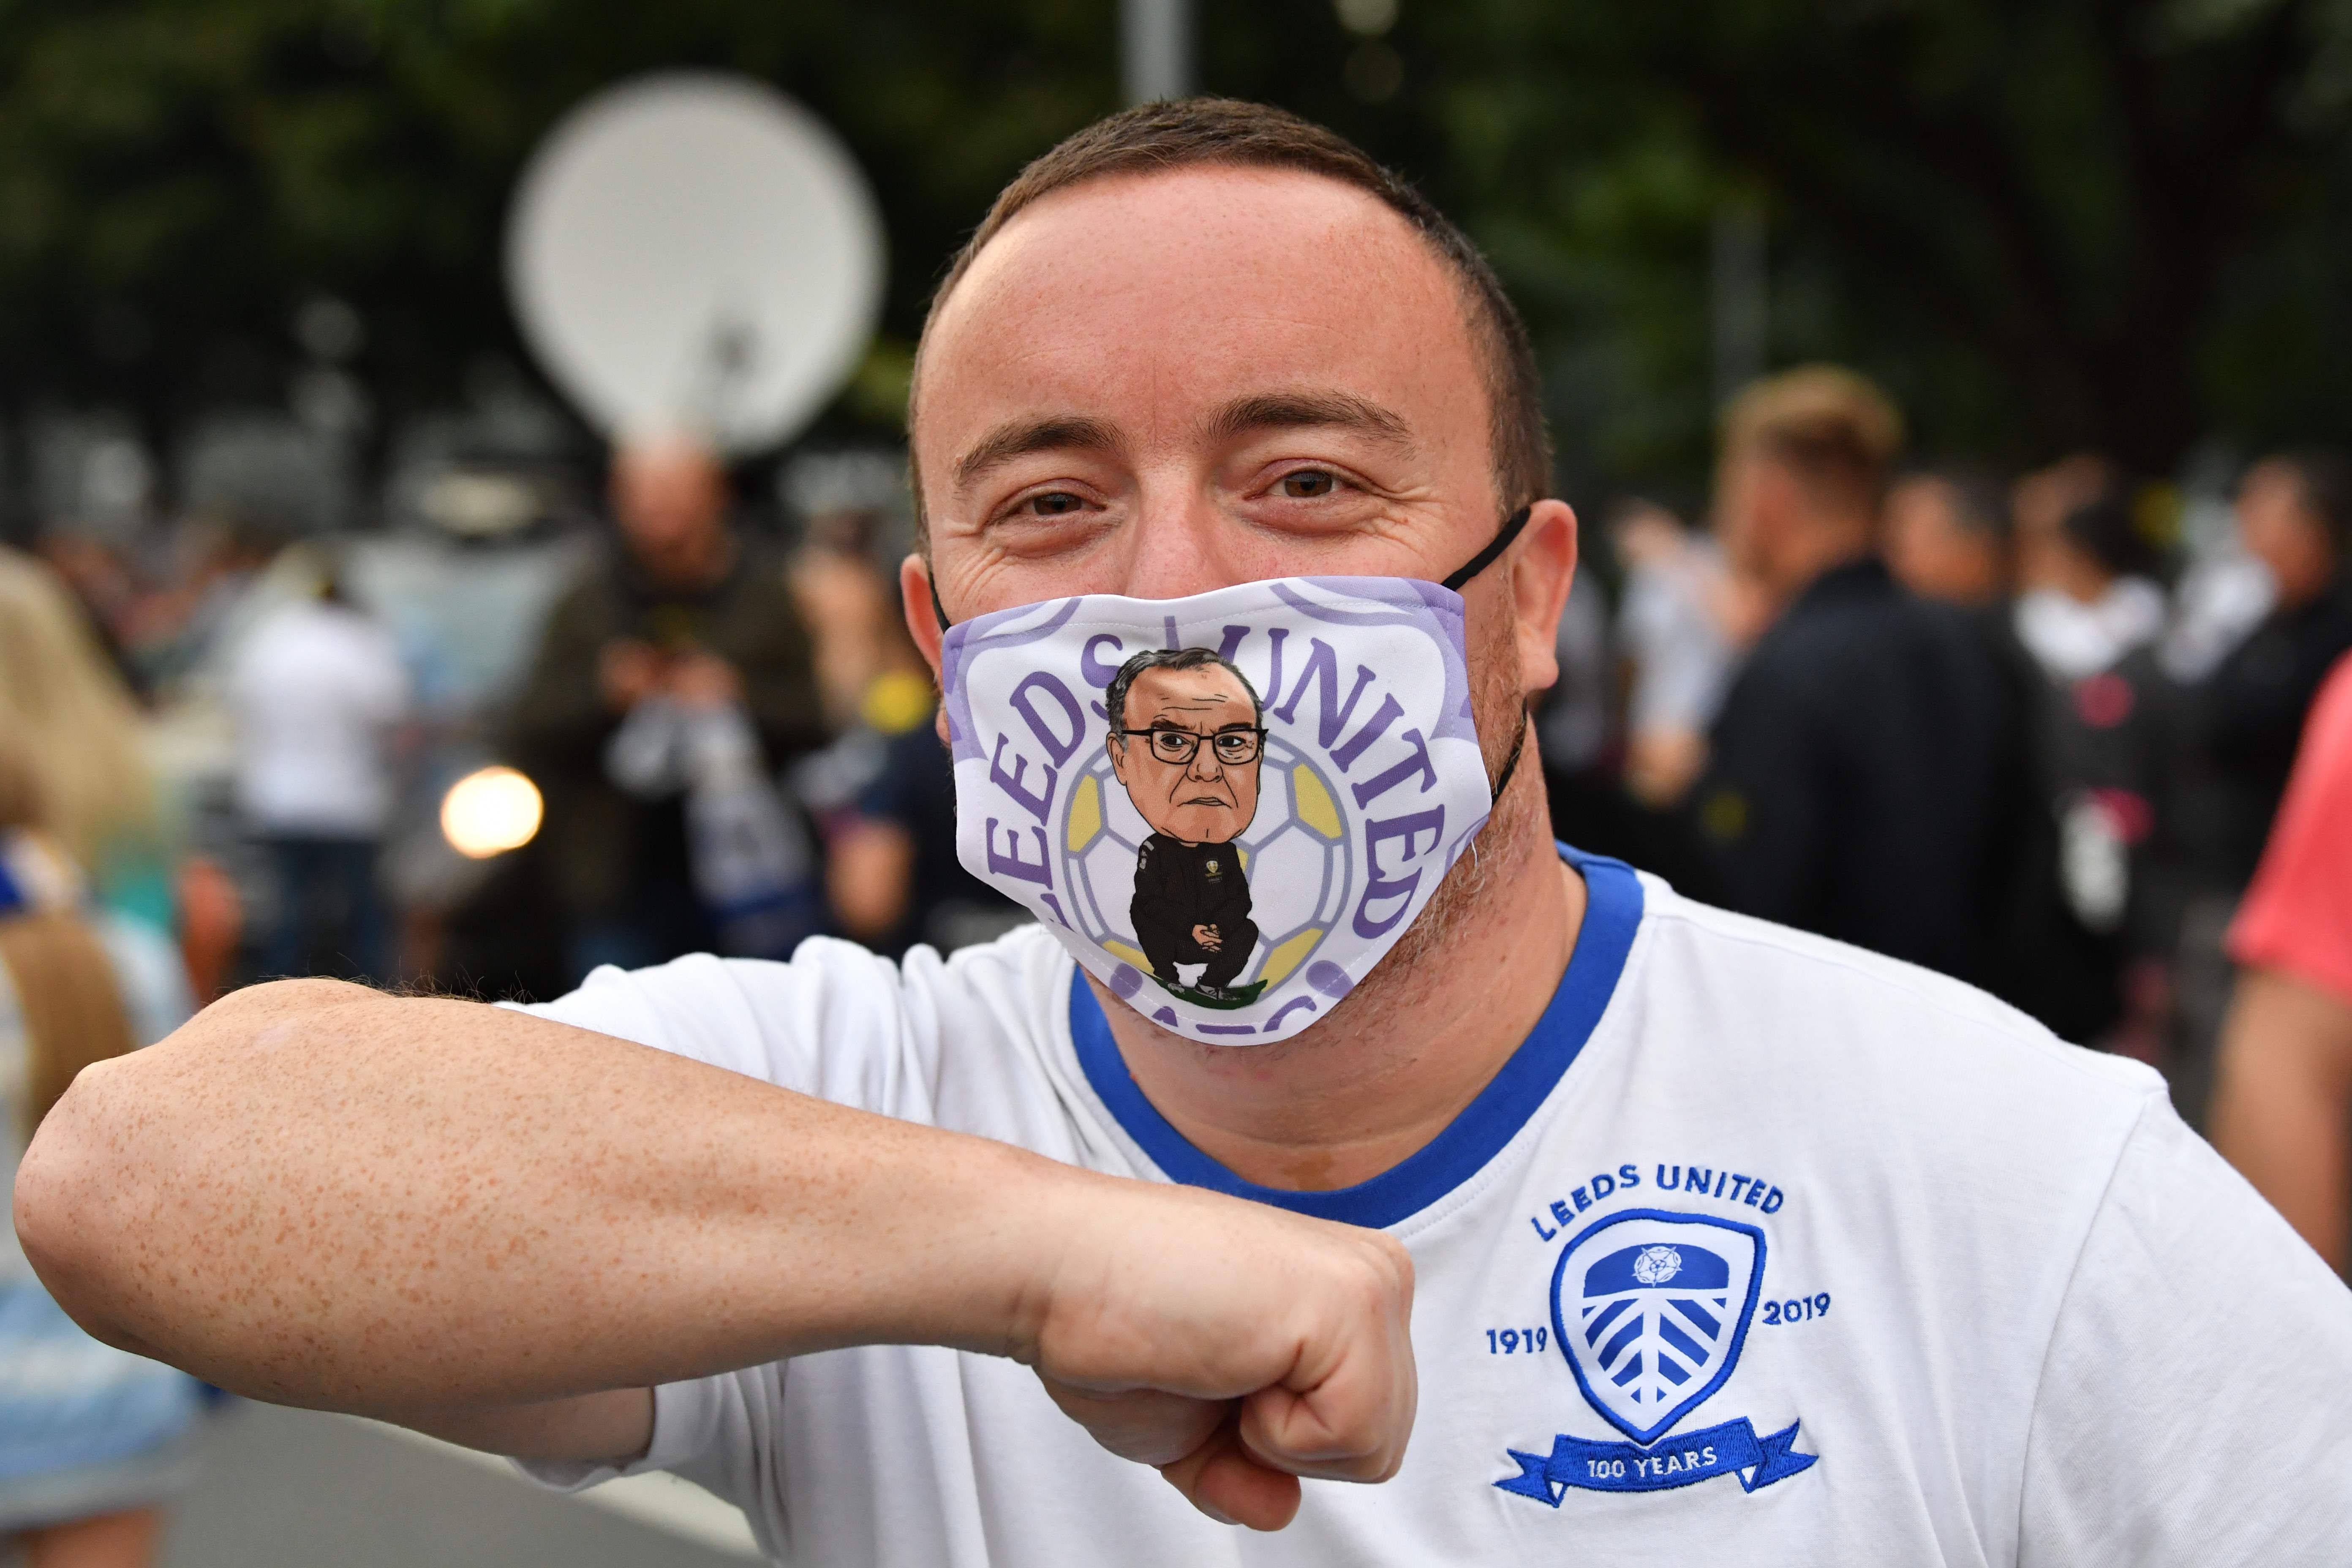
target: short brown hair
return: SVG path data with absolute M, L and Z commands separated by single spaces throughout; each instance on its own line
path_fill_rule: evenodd
M 1289 170 L 1314 174 L 1364 191 L 1405 219 L 1453 272 L 1465 298 L 1465 316 L 1483 364 L 1489 401 L 1495 479 L 1505 513 L 1540 499 L 1551 485 L 1550 447 L 1543 416 L 1539 377 L 1526 328 L 1490 266 L 1469 238 L 1406 181 L 1338 134 L 1280 109 L 1234 99 L 1196 98 L 1144 105 L 1108 117 L 1074 134 L 1030 163 L 1006 186 L 952 263 L 932 300 L 923 336 L 981 250 L 1022 210 L 1052 193 L 1095 178 L 1217 165 Z M 910 468 L 910 473 L 919 540 L 927 552 L 929 542 L 919 474 Z
M 1768 457 L 1788 467 L 1809 490 L 1824 501 L 1875 510 L 1885 489 L 1890 468 L 1904 441 L 1903 418 L 1891 399 L 1869 379 L 1842 367 L 1820 364 L 1792 369 L 1750 384 L 1731 402 L 1723 416 L 1722 453 L 1726 462 L 1754 454 Z

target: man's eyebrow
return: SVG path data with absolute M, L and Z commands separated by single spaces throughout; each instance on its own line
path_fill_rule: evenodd
M 1387 408 L 1354 395 L 1333 391 L 1257 394 L 1229 402 L 1210 419 L 1207 432 L 1220 441 L 1254 431 L 1318 426 L 1349 428 L 1402 451 L 1414 446 L 1410 429 L 1403 419 Z
M 1043 451 L 1071 449 L 1116 450 L 1122 445 L 1113 427 L 1098 420 L 1072 416 L 1006 424 L 991 432 L 958 461 L 955 471 L 958 485 L 967 485 L 991 468 L 1022 456 Z

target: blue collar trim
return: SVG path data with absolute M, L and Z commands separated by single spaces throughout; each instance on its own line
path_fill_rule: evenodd
M 1392 1168 L 1358 1185 L 1335 1191 L 1302 1192 L 1265 1187 L 1244 1180 L 1191 1143 L 1154 1109 L 1130 1076 L 1083 971 L 1074 969 L 1069 997 L 1069 1024 L 1079 1064 L 1094 1091 L 1125 1131 L 1170 1179 L 1318 1217 L 1374 1228 L 1395 1225 L 1429 1205 L 1473 1176 L 1504 1148 L 1557 1085 L 1585 1044 L 1613 993 L 1643 911 L 1643 889 L 1631 868 L 1618 860 L 1582 853 L 1562 844 L 1559 852 L 1585 879 L 1589 900 L 1574 950 L 1555 994 L 1531 1032 L 1479 1095 L 1431 1142 Z

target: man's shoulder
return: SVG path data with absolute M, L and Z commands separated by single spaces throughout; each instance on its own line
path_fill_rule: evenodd
M 1758 644 L 1750 662 L 1790 672 L 1850 666 L 1876 666 L 1893 650 L 1910 647 L 1932 647 L 1948 657 L 1991 666 L 1998 662 L 1997 632 L 1983 617 L 1959 606 L 1932 602 L 1905 593 L 1891 593 L 1834 599 L 1791 613 L 1770 627 Z
M 2128 1124 L 2165 1088 L 2161 1077 L 2144 1064 L 2067 1044 L 2030 1016 L 1962 981 L 1847 943 L 1701 903 L 1645 876 L 1644 959 L 1639 979 L 1645 1005 L 1678 1011 L 1699 1005 L 1763 1054 L 1799 1101 L 1827 1083 L 1868 1084 L 1887 1109 L 1935 1114 L 2000 1113 L 2001 1106 L 2027 1099 L 2063 1101 Z

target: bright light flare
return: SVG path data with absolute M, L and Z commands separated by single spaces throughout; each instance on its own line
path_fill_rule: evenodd
M 543 818 L 543 804 L 540 790 L 527 776 L 509 766 L 496 765 L 481 768 L 459 779 L 448 789 L 440 809 L 440 825 L 446 838 L 459 854 L 480 860 L 522 847 L 535 837 Z

